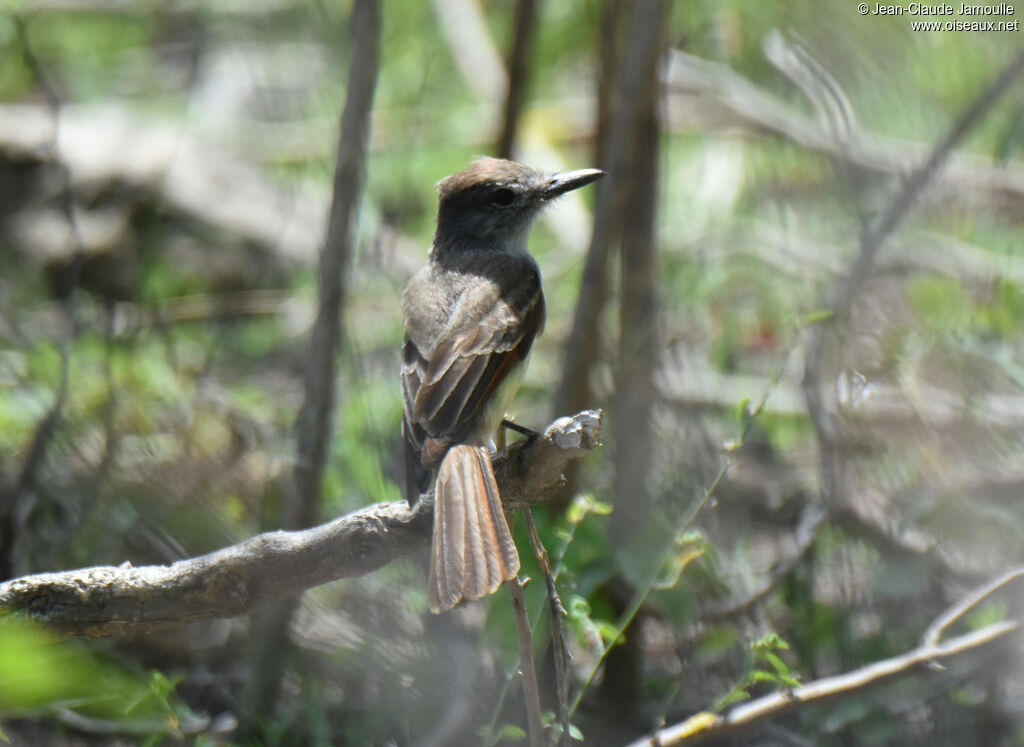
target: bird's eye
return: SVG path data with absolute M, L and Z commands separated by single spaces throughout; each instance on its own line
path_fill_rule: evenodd
M 500 188 L 493 193 L 492 200 L 492 204 L 499 207 L 508 207 L 512 205 L 515 200 L 515 194 L 513 190 L 508 188 Z

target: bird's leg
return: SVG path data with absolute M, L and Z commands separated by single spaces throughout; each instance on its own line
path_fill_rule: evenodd
M 501 423 L 501 428 L 512 430 L 521 434 L 532 440 L 538 437 L 540 433 L 534 430 L 516 423 L 512 419 L 504 418 Z M 499 428 L 500 438 L 504 439 L 504 431 Z

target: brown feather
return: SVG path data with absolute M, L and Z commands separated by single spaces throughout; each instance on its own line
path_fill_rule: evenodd
M 481 446 L 457 445 L 449 449 L 439 467 L 435 487 L 435 518 L 427 602 L 432 612 L 442 612 L 465 600 L 479 599 L 493 592 L 505 581 L 515 576 L 519 569 L 519 558 L 505 518 L 487 449 Z

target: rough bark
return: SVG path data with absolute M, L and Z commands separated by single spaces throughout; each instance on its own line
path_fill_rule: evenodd
M 21 614 L 71 636 L 98 637 L 151 630 L 207 618 L 239 616 L 273 601 L 289 598 L 308 588 L 334 580 L 363 575 L 429 544 L 434 502 L 426 495 L 413 510 L 404 502 L 376 504 L 317 527 L 299 531 L 269 532 L 215 552 L 164 566 L 107 566 L 33 575 L 0 584 L 0 615 Z M 554 422 L 541 436 L 514 444 L 495 459 L 495 470 L 504 502 L 508 508 L 545 501 L 558 487 L 565 464 L 599 446 L 601 419 L 600 411 L 586 411 Z

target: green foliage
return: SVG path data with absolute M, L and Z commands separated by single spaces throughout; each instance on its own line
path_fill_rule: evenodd
M 551 736 L 556 743 L 560 740 L 563 733 L 563 727 L 561 722 L 553 711 L 544 711 L 542 714 L 542 719 L 545 726 L 550 732 Z M 569 738 L 574 741 L 581 742 L 585 741 L 584 735 L 580 728 L 572 723 L 568 724 Z
M 713 712 L 720 712 L 728 705 L 751 698 L 750 690 L 753 686 L 763 683 L 781 688 L 795 688 L 800 686 L 799 678 L 794 675 L 777 652 L 789 650 L 789 645 L 773 631 L 750 643 L 745 674 L 740 679 L 731 689 L 717 700 L 712 708 Z
M 484 726 L 479 729 L 478 734 L 482 739 L 484 744 L 494 744 L 500 741 L 520 742 L 526 739 L 527 735 L 526 731 L 517 725 L 507 723 L 499 725 L 497 729 L 493 730 L 488 726 Z
M 757 389 L 810 334 L 844 324 L 823 304 L 858 248 L 858 233 L 886 207 L 900 178 L 844 165 L 844 159 L 730 120 L 728 126 L 670 102 L 659 152 L 659 332 L 681 362 L 755 384 L 720 401 L 658 402 L 657 530 L 632 548 L 613 547 L 609 455 L 589 459 L 583 493 L 560 518 L 538 511 L 537 525 L 555 566 L 572 642 L 595 658 L 635 633 L 608 597 L 612 583 L 638 589 L 653 628 L 669 642 L 642 661 L 644 712 L 688 713 L 799 684 L 794 673 L 850 668 L 911 646 L 935 608 L 936 554 L 895 551 L 890 542 L 920 533 L 950 556 L 1016 558 L 1023 536 L 1014 499 L 986 494 L 1002 475 L 984 460 L 994 454 L 1012 463 L 1018 437 L 1008 427 L 977 437 L 975 404 L 991 393 L 1012 399 L 1024 385 L 1019 353 L 1024 303 L 1016 261 L 1022 254 L 1019 219 L 1012 210 L 973 203 L 962 184 L 945 184 L 883 248 L 884 263 L 854 305 L 869 318 L 832 351 L 867 377 L 866 409 L 839 413 L 840 427 L 869 416 L 875 382 L 903 393 L 914 415 L 841 441 L 855 511 L 821 526 L 809 554 L 757 603 L 757 618 L 775 631 L 750 644 L 740 667 L 744 621 L 701 619 L 703 610 L 762 583 L 765 559 L 784 560 L 795 523 L 794 507 L 820 496 L 817 434 L 800 401 L 761 406 Z M 68 401 L 36 483 L 17 561 L 26 571 L 109 562 L 162 562 L 276 527 L 290 470 L 305 343 L 293 313 L 170 321 L 159 314 L 186 297 L 218 301 L 225 289 L 203 267 L 177 262 L 172 235 L 203 246 L 210 259 L 264 269 L 260 253 L 136 184 L 79 185 L 84 209 L 131 201 L 123 192 L 147 191 L 128 214 L 140 266 L 132 297 L 114 307 L 82 288 L 75 301 Z M 0 13 L 0 100 L 36 102 L 44 97 L 25 52 L 25 41 L 72 115 L 82 103 L 113 104 L 140 118 L 161 114 L 186 137 L 220 142 L 246 158 L 264 159 L 283 188 L 329 185 L 349 41 L 343 32 L 352 4 L 280 4 L 257 11 L 220 5 L 158 12 L 31 8 L 19 38 L 19 1 Z M 396 290 L 431 242 L 436 197 L 430 185 L 491 148 L 494 102 L 465 83 L 437 12 L 420 0 L 387 0 L 363 232 L 350 269 L 334 435 L 323 485 L 328 516 L 399 496 L 397 351 L 401 336 Z M 927 149 L 1017 47 L 1015 35 L 913 34 L 905 23 L 858 16 L 855 4 L 703 1 L 674 12 L 665 33 L 675 47 L 731 67 L 817 127 L 817 106 L 762 53 L 767 33 L 781 28 L 834 76 L 865 143 L 902 137 Z M 379 742 L 405 703 L 381 697 L 392 675 L 410 704 L 429 699 L 410 661 L 432 645 L 419 566 L 411 559 L 372 576 L 388 593 L 317 602 L 297 638 L 318 654 L 326 647 L 317 625 L 345 643 L 307 668 L 291 661 L 287 690 L 263 732 L 269 743 Z M 136 672 L 107 655 L 0 623 L 0 716 L 51 714 L 61 707 L 138 728 L 139 741 L 181 736 L 187 715 L 175 694 L 175 678 Z M 19 258 L 3 243 L 0 257 L 0 477 L 15 476 L 59 388 L 64 325 L 38 257 Z M 570 165 L 591 165 L 589 111 L 608 50 L 601 35 L 605 2 L 541 3 L 520 146 L 552 148 Z M 544 271 L 550 321 L 517 404 L 541 422 L 547 412 L 582 275 L 583 256 L 566 252 L 546 226 L 538 225 L 531 243 Z M 898 715 L 856 698 L 800 713 L 799 728 L 821 743 L 894 743 L 902 738 Z M 970 137 L 966 167 L 983 172 L 990 154 L 1019 170 L 1022 108 L 1011 95 Z M 473 654 L 513 671 L 518 652 L 504 594 L 479 604 L 487 621 Z M 286 291 L 304 311 L 316 305 L 317 272 L 310 260 L 233 282 Z M 977 385 L 962 392 L 961 432 L 930 420 L 929 392 L 939 379 Z M 601 363 L 593 375 L 613 407 L 617 274 L 612 271 Z M 529 609 L 542 620 L 544 584 L 521 527 L 516 527 Z M 479 3 L 499 53 L 511 38 L 513 2 Z M 189 653 L 234 688 L 237 652 Z M 277 55 L 298 49 L 301 84 L 274 79 Z M 968 270 L 920 270 L 930 259 L 913 254 L 918 242 Z M 999 601 L 976 609 L 963 624 L 979 628 L 1008 614 Z M 526 733 L 503 714 L 486 740 L 523 741 Z M 986 705 L 966 684 L 947 700 L 958 712 Z M 880 537 L 864 516 L 878 510 L 895 536 Z M 703 507 L 693 526 L 678 527 L 696 502 Z M 799 371 L 789 369 L 783 385 L 799 390 Z M 900 683 L 892 691 L 906 701 L 918 695 Z M 950 470 L 950 442 L 962 473 Z M 396 656 L 383 666 L 375 648 Z
M 48 631 L 24 621 L 9 616 L 0 618 L 0 718 L 50 714 L 66 709 L 89 718 L 116 723 L 119 729 L 155 740 L 167 735 L 181 737 L 183 723 L 196 718 L 175 695 L 176 682 L 155 671 L 147 676 L 93 651 L 81 644 L 64 641 Z
M 596 647 L 604 647 L 619 644 L 624 640 L 620 632 L 614 624 L 607 619 L 593 619 L 591 605 L 582 597 L 578 595 L 573 595 L 563 602 L 566 608 L 568 615 L 566 619 L 568 629 L 575 637 L 579 645 L 585 648 Z

